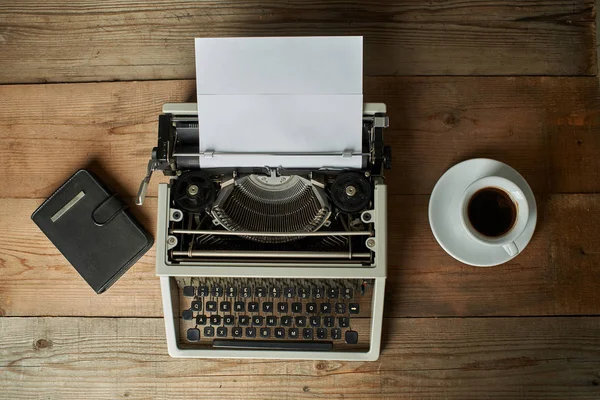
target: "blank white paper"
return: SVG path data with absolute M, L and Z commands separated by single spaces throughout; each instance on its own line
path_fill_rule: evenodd
M 196 66 L 200 144 L 200 151 L 229 152 L 308 152 L 313 153 L 350 151 L 362 152 L 362 37 L 301 37 L 277 38 L 222 38 L 196 39 Z M 201 167 L 227 167 L 264 166 L 294 168 L 346 167 L 361 168 L 361 157 L 321 156 L 310 157 L 249 155 L 231 154 L 199 159 Z
M 281 95 L 243 95 L 211 96 L 198 96 L 199 120 L 201 149 L 216 151 L 224 149 L 229 152 L 340 152 L 348 149 L 360 152 L 362 148 L 362 95 L 301 95 L 297 96 Z M 289 168 L 360 167 L 361 157 L 344 158 L 340 156 L 321 156 L 315 157 L 247 155 L 217 155 L 212 158 L 201 158 L 201 167 L 220 167 L 283 166 Z M 209 117 L 227 109 L 236 110 L 234 114 L 219 120 Z M 215 135 L 207 135 L 203 132 L 211 132 Z

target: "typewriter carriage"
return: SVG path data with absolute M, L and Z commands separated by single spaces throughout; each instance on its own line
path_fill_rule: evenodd
M 219 156 L 219 154 L 201 154 L 199 150 L 198 122 L 194 104 L 166 104 L 159 119 L 158 145 L 153 149 L 147 175 L 140 187 L 137 204 L 142 204 L 150 175 L 155 169 L 172 178 L 168 198 L 168 235 L 166 239 L 166 263 L 171 264 L 194 262 L 242 262 L 251 264 L 268 262 L 314 264 L 349 264 L 366 265 L 373 264 L 375 232 L 373 228 L 374 186 L 383 179 L 383 168 L 389 168 L 391 160 L 389 148 L 383 145 L 383 130 L 387 125 L 384 104 L 366 104 L 363 119 L 363 149 L 359 155 L 341 151 L 339 157 L 361 157 L 364 169 L 352 171 L 337 168 L 303 169 L 285 169 L 281 167 L 200 169 L 200 156 Z M 298 154 L 293 156 L 318 156 L 331 154 Z

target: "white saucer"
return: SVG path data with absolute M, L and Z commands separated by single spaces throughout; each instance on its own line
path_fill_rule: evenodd
M 481 244 L 469 236 L 461 225 L 459 209 L 462 194 L 470 184 L 479 179 L 488 176 L 499 176 L 510 180 L 517 184 L 523 191 L 530 205 L 529 219 L 524 231 L 515 241 L 518 248 L 523 250 L 533 236 L 537 219 L 537 209 L 535 200 L 532 190 L 525 180 L 516 170 L 505 164 L 495 160 L 481 158 L 464 161 L 450 168 L 437 182 L 432 192 L 429 204 L 429 221 L 433 234 L 440 245 L 446 252 L 459 261 L 473 266 L 486 267 L 493 266 L 507 262 L 514 257 L 509 255 L 501 246 L 492 246 Z

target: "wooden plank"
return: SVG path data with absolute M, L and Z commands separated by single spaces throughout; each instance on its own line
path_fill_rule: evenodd
M 597 58 L 596 64 L 598 67 L 598 63 L 600 63 L 600 53 L 598 49 L 600 42 L 600 30 L 597 29 L 598 26 L 600 26 L 600 16 L 598 12 L 595 12 L 596 38 L 596 46 L 597 52 L 596 50 Z M 599 3 L 597 0 L 595 5 L 597 9 L 597 7 Z
M 387 173 L 390 194 L 428 194 L 444 171 L 457 162 L 471 157 L 490 157 L 506 162 L 521 172 L 537 193 L 574 192 L 600 192 L 600 136 L 596 134 L 600 126 L 600 95 L 597 78 L 371 78 L 365 80 L 365 101 L 387 102 L 391 126 L 386 132 L 386 139 L 393 147 L 393 169 Z M 5 173 L 0 175 L 0 197 L 47 197 L 78 168 L 88 165 L 123 195 L 134 196 L 145 171 L 151 148 L 156 145 L 157 118 L 164 102 L 194 101 L 194 81 L 155 81 L 82 84 L 0 86 L 0 100 L 4 105 L 0 110 L 0 158 L 4 159 Z M 155 177 L 148 194 L 156 195 Z
M 600 340 L 600 317 L 559 318 L 385 319 L 385 347 L 378 362 L 299 361 L 291 363 L 277 360 L 174 360 L 167 355 L 162 319 L 145 318 L 125 319 L 71 318 L 0 318 L 0 388 L 7 398 L 81 398 L 82 394 L 95 398 L 179 398 L 191 396 L 204 398 L 251 399 L 329 398 L 334 399 L 439 399 L 597 399 L 600 394 Z
M 388 279 L 385 312 L 387 316 L 479 316 L 600 314 L 600 292 L 596 289 L 600 277 L 600 226 L 596 223 L 600 218 L 600 194 L 538 196 L 539 218 L 537 231 L 527 249 L 514 260 L 496 268 L 477 268 L 464 265 L 447 255 L 434 239 L 427 221 L 428 196 L 392 196 L 389 200 Z M 154 275 L 154 249 L 145 256 L 109 290 L 100 296 L 96 295 L 28 218 L 41 201 L 30 199 L 0 199 L 0 314 L 9 316 L 162 316 L 162 308 L 158 280 Z M 133 208 L 139 219 L 154 233 L 155 227 L 156 200 L 151 198 L 143 208 Z
M 500 160 L 517 169 L 530 184 L 534 191 L 542 193 L 583 192 L 598 192 L 600 188 L 600 159 L 596 156 L 600 150 L 600 92 L 596 78 L 446 78 L 379 79 L 366 82 L 365 101 L 379 100 L 387 103 L 391 127 L 386 136 L 393 148 L 393 170 L 388 174 L 391 193 L 414 194 L 429 194 L 440 176 L 455 163 L 471 158 L 482 157 Z
M 0 199 L 0 240 L 4 241 L 0 246 L 0 316 L 9 315 L 19 315 L 68 316 L 72 315 L 83 316 L 162 316 L 162 308 L 159 279 L 154 276 L 155 264 L 155 252 L 154 247 L 145 255 L 105 293 L 98 296 L 29 218 L 30 214 L 41 204 L 42 200 L 18 200 Z M 145 208 L 131 207 L 136 218 L 155 233 L 155 221 L 156 199 L 149 199 Z
M 524 252 L 504 265 L 491 268 L 478 268 L 465 265 L 447 255 L 436 242 L 429 227 L 427 214 L 428 196 L 397 196 L 390 198 L 388 223 L 389 241 L 389 263 L 385 313 L 389 316 L 408 316 L 551 315 L 600 314 L 600 294 L 597 289 L 600 271 L 597 267 L 600 263 L 600 228 L 596 222 L 600 216 L 600 197 L 596 195 L 537 195 L 538 222 L 534 236 Z
M 154 0 L 141 3 L 131 0 L 119 0 L 101 4 L 87 0 L 75 2 L 64 0 L 51 2 L 8 0 L 0 4 L 0 41 L 3 50 L 0 54 L 0 83 L 67 82 L 128 80 L 187 79 L 194 78 L 193 37 L 245 36 L 365 35 L 365 74 L 370 76 L 395 75 L 594 75 L 597 71 L 595 45 L 594 0 L 548 0 L 541 2 L 470 0 L 454 0 L 439 2 L 381 0 L 375 3 L 355 0 L 322 3 L 294 1 L 284 3 L 258 1 L 195 2 Z

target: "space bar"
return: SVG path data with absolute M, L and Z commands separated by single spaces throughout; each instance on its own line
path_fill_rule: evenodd
M 213 340 L 212 346 L 218 348 L 241 349 L 251 349 L 274 350 L 284 350 L 288 351 L 292 350 L 299 351 L 331 351 L 334 343 L 325 341 L 276 341 L 254 340 L 230 340 L 224 339 L 222 340 Z

